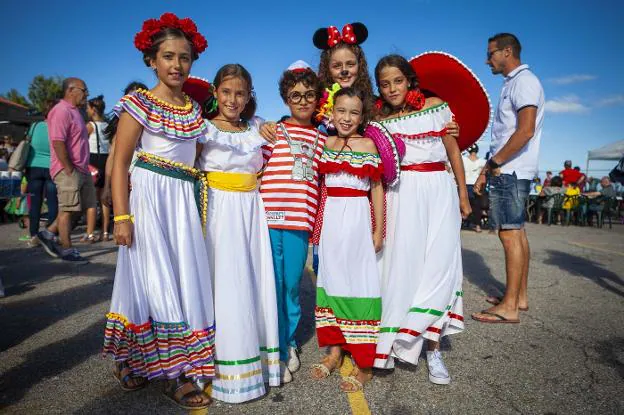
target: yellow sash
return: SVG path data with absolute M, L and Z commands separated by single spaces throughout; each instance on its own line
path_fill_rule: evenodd
M 238 192 L 248 192 L 257 189 L 257 174 L 228 172 L 206 172 L 207 185 L 211 188 L 227 191 Z

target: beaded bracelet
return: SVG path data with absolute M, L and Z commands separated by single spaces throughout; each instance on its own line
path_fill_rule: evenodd
M 114 223 L 116 223 L 130 221 L 134 223 L 134 216 L 129 214 L 124 214 L 126 215 L 118 215 L 114 216 Z

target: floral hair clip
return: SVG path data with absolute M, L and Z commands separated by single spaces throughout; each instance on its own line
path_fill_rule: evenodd
M 336 26 L 332 26 L 319 29 L 314 33 L 313 42 L 318 49 L 325 50 L 331 49 L 341 43 L 356 45 L 362 44 L 368 38 L 368 31 L 366 27 L 363 23 L 355 22 L 344 26 L 341 33 Z
M 191 42 L 196 53 L 200 55 L 207 47 L 207 42 L 204 36 L 199 33 L 196 25 L 191 18 L 187 18 L 179 19 L 175 14 L 167 12 L 160 16 L 160 19 L 149 19 L 143 22 L 142 30 L 135 35 L 134 42 L 135 47 L 141 52 L 145 52 L 151 48 L 153 44 L 153 36 L 160 32 L 163 28 L 172 28 L 181 30 Z

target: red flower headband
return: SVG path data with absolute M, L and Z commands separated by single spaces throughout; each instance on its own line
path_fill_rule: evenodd
M 141 52 L 145 52 L 151 48 L 153 44 L 152 37 L 165 28 L 173 28 L 181 30 L 190 40 L 196 53 L 200 55 L 207 47 L 207 42 L 204 36 L 198 32 L 196 24 L 189 18 L 179 19 L 174 13 L 164 13 L 158 20 L 154 19 L 148 19 L 143 23 L 142 30 L 135 35 L 134 42 L 135 47 Z
M 341 33 L 336 26 L 318 29 L 313 36 L 313 42 L 316 47 L 323 50 L 331 49 L 342 42 L 347 44 L 356 45 L 362 44 L 368 38 L 368 31 L 365 25 L 358 22 L 344 25 Z

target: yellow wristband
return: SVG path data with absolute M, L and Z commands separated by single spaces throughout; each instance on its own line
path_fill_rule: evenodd
M 114 221 L 115 223 L 129 220 L 134 223 L 134 216 L 129 214 L 124 214 L 126 215 L 118 215 L 114 216 Z

